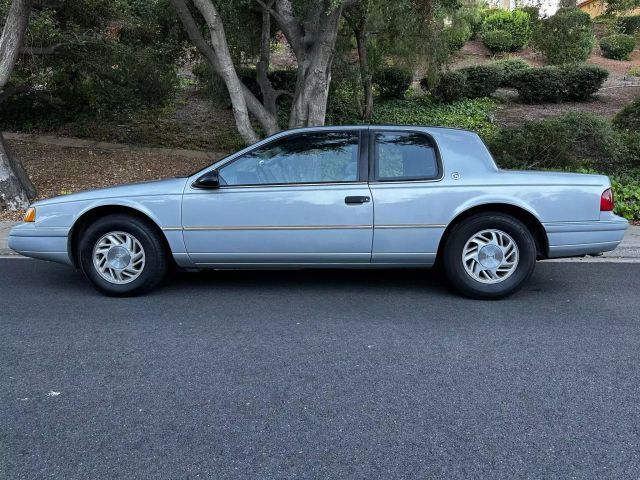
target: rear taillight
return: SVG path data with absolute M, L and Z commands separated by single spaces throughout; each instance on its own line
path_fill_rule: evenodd
M 613 211 L 614 207 L 614 198 L 613 193 L 611 188 L 609 188 L 603 192 L 601 196 L 600 205 L 600 211 Z

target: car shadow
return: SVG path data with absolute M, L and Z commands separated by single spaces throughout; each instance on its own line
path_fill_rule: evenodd
M 306 269 L 302 270 L 207 270 L 196 272 L 176 271 L 169 275 L 161 290 L 202 289 L 214 289 L 253 290 L 257 289 L 278 290 L 289 290 L 337 291 L 371 289 L 377 290 L 401 289 L 411 292 L 429 290 L 443 294 L 450 294 L 443 275 L 433 269 Z

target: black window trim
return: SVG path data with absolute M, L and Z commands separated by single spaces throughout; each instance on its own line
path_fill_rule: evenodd
M 358 146 L 358 152 L 357 156 L 358 166 L 358 178 L 354 181 L 305 182 L 279 183 L 249 184 L 225 185 L 220 185 L 219 189 L 254 188 L 277 187 L 316 186 L 347 185 L 366 184 L 368 176 L 368 146 L 366 140 L 366 128 L 353 127 L 355 128 L 329 129 L 325 129 L 314 131 L 304 131 L 283 135 L 261 144 L 243 153 L 215 168 L 215 170 L 219 170 L 250 154 L 255 151 L 269 146 L 275 143 L 301 135 L 319 133 L 353 133 L 357 134 Z
M 373 128 L 369 128 L 368 136 L 369 164 L 369 182 L 382 184 L 416 182 L 436 182 L 441 181 L 444 177 L 444 169 L 440 151 L 437 143 L 434 138 L 430 133 L 416 129 L 388 128 Z M 429 140 L 434 150 L 437 167 L 436 175 L 429 177 L 410 177 L 382 178 L 378 178 L 377 163 L 376 135 L 380 133 L 412 133 L 420 135 Z

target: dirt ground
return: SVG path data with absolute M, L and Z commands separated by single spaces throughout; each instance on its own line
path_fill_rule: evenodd
M 95 140 L 127 144 L 169 148 L 179 148 L 212 151 L 234 150 L 242 145 L 242 140 L 237 132 L 231 108 L 225 105 L 216 105 L 199 91 L 192 74 L 186 81 L 191 83 L 179 91 L 171 105 L 163 109 L 139 112 L 129 119 L 119 121 L 95 120 L 84 123 L 70 123 L 53 132 L 47 132 L 58 136 L 83 138 Z
M 14 152 L 22 161 L 38 191 L 38 198 L 47 198 L 89 189 L 115 185 L 191 174 L 211 163 L 207 160 L 152 154 L 140 152 L 106 151 L 78 148 L 69 148 L 21 142 L 10 141 L 10 146 Z M 12 212 L 0 211 L 0 220 L 20 220 L 25 212 Z

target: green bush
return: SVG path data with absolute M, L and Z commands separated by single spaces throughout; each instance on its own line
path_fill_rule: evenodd
M 479 32 L 482 25 L 483 20 L 482 11 L 478 6 L 475 5 L 461 6 L 454 14 L 454 25 L 456 22 L 462 22 L 466 23 L 469 27 L 471 31 L 471 37 Z
M 472 37 L 473 33 L 470 26 L 465 22 L 461 22 L 445 29 L 444 32 L 446 43 L 450 51 L 453 52 L 460 50 L 465 44 Z
M 537 6 L 530 5 L 532 6 L 524 6 L 519 8 L 519 10 L 523 11 L 529 15 L 529 19 L 532 26 L 535 26 L 540 19 L 540 8 Z
M 580 65 L 578 66 L 567 66 L 562 68 L 565 79 L 565 95 L 563 100 L 580 101 L 585 101 L 598 91 L 609 75 L 608 71 L 600 67 L 593 65 Z
M 208 95 L 217 103 L 229 103 L 229 98 L 227 90 L 222 79 L 212 71 L 211 67 L 205 62 L 201 62 L 193 68 L 193 72 L 201 86 L 204 93 Z M 297 71 L 293 70 L 272 70 L 267 75 L 274 89 L 279 90 L 284 90 L 293 93 L 295 89 Z M 261 89 L 257 80 L 257 72 L 255 68 L 247 67 L 240 67 L 235 70 L 239 78 L 248 89 L 260 100 L 262 100 L 262 94 Z
M 494 31 L 489 31 L 482 34 L 482 43 L 493 53 L 501 53 L 510 51 L 513 44 L 513 38 L 510 32 L 503 30 L 492 30 Z
M 431 125 L 469 129 L 475 131 L 484 136 L 491 136 L 497 128 L 491 121 L 491 117 L 496 107 L 495 101 L 486 98 L 480 99 L 468 99 L 446 104 L 436 103 L 426 96 L 402 100 L 393 100 L 380 102 L 376 107 L 372 121 L 373 124 Z
M 614 175 L 610 177 L 614 194 L 615 204 L 615 213 L 624 217 L 630 220 L 640 221 L 640 172 L 636 171 L 629 174 Z
M 623 136 L 612 127 L 611 122 L 595 115 L 586 113 L 570 113 L 559 117 L 528 123 L 520 127 L 502 129 L 495 135 L 487 139 L 489 147 L 499 165 L 506 168 L 576 168 L 587 165 L 609 168 L 616 166 L 627 159 L 628 149 Z
M 503 71 L 499 68 L 489 65 L 476 65 L 457 70 L 465 76 L 465 82 L 464 95 L 468 98 L 476 98 L 487 97 L 496 91 L 500 86 L 503 80 Z
M 629 16 L 620 17 L 618 21 L 620 28 L 622 32 L 629 35 L 633 35 L 640 32 L 640 15 L 631 15 Z
M 511 87 L 511 76 L 517 72 L 528 70 L 532 68 L 526 61 L 516 57 L 517 58 L 509 58 L 495 61 L 489 64 L 491 67 L 499 69 L 502 73 L 502 81 L 500 86 L 505 87 Z
M 546 58 L 547 63 L 555 65 L 583 62 L 589 57 L 595 43 L 592 21 L 588 14 L 576 8 L 562 8 L 553 16 L 540 22 L 533 36 L 533 44 Z
M 563 67 L 551 66 L 522 70 L 511 75 L 509 81 L 512 87 L 517 90 L 521 99 L 527 103 L 534 103 L 557 102 L 565 100 L 571 100 L 578 101 L 586 99 L 599 90 L 608 75 L 607 71 L 599 67 L 588 65 L 572 66 Z
M 528 42 L 531 36 L 530 19 L 529 14 L 520 10 L 508 11 L 504 10 L 500 10 L 486 17 L 482 26 L 482 32 L 485 34 L 491 31 L 501 30 L 509 32 L 512 37 L 512 42 L 510 48 L 512 52 L 523 48 Z
M 635 40 L 633 36 L 625 34 L 614 34 L 601 39 L 599 44 L 604 57 L 617 60 L 627 60 L 630 53 L 635 49 Z
M 432 94 L 435 99 L 444 102 L 450 102 L 462 99 L 465 97 L 466 91 L 466 76 L 458 71 L 444 72 L 439 78 L 436 87 L 432 90 Z
M 393 67 L 387 67 L 374 74 L 373 83 L 377 86 L 380 97 L 387 99 L 396 99 L 403 98 L 410 86 L 412 81 L 412 73 L 409 71 L 404 69 Z
M 614 117 L 613 122 L 616 127 L 631 132 L 640 132 L 640 97 L 625 107 Z

